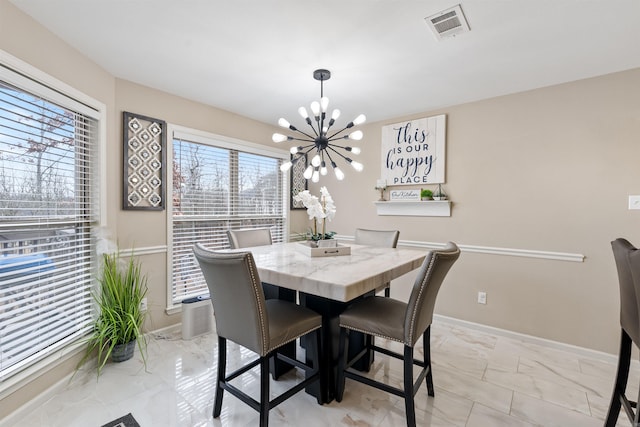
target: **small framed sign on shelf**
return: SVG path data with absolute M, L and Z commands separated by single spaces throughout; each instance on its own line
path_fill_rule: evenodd
M 420 201 L 420 190 L 416 189 L 394 189 L 389 192 L 389 197 L 390 201 Z

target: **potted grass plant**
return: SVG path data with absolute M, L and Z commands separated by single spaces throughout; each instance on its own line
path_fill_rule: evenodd
M 141 304 L 147 292 L 147 277 L 142 274 L 140 263 L 134 259 L 133 255 L 126 261 L 120 261 L 119 252 L 102 254 L 102 269 L 98 279 L 100 287 L 92 294 L 97 305 L 98 313 L 93 325 L 93 329 L 87 340 L 87 347 L 85 353 L 78 366 L 82 365 L 97 352 L 98 362 L 98 377 L 109 358 L 114 362 L 126 361 L 132 357 L 137 343 L 142 359 L 146 365 L 146 342 L 142 333 L 142 328 L 147 312 L 141 309 Z

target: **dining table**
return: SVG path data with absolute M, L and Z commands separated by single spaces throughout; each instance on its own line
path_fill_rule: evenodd
M 286 298 L 291 298 L 292 291 L 296 293 L 300 304 L 318 312 L 322 317 L 322 324 L 320 358 L 322 381 L 308 388 L 307 392 L 314 395 L 320 395 L 324 403 L 331 402 L 335 396 L 338 360 L 339 316 L 352 302 L 372 295 L 385 284 L 420 267 L 428 251 L 403 247 L 393 248 L 368 246 L 346 243 L 341 244 L 349 247 L 348 254 L 331 248 L 320 251 L 320 256 L 311 256 L 308 242 L 286 242 L 269 245 L 243 248 L 234 251 L 248 251 L 252 253 L 261 280 L 282 291 Z M 348 353 L 353 354 L 362 350 L 365 345 L 365 337 L 361 334 L 352 334 Z M 295 357 L 295 342 L 284 351 Z M 364 365 L 355 367 L 367 371 L 371 360 L 365 360 Z M 279 297 L 277 292 L 268 297 Z

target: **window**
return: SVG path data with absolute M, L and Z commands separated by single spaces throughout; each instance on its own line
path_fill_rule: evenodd
M 86 334 L 92 318 L 92 301 L 90 293 L 94 275 L 94 247 L 91 231 L 98 221 L 96 165 L 99 112 L 0 64 L 0 383 Z
M 226 141 L 191 135 L 174 134 L 173 149 L 172 279 L 171 300 L 174 305 L 187 298 L 208 293 L 208 289 L 192 252 L 193 246 L 197 241 L 213 249 L 229 248 L 226 230 L 234 229 L 268 227 L 271 231 L 273 242 L 280 242 L 284 240 L 286 225 L 286 199 L 285 180 L 279 168 L 288 153 L 270 152 L 253 146 L 233 144 Z

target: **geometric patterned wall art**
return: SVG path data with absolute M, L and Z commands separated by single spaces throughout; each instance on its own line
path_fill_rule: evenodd
M 164 210 L 165 204 L 165 169 L 166 125 L 165 121 L 123 111 L 123 210 Z
M 306 154 L 301 159 L 294 163 L 291 170 L 290 201 L 290 210 L 301 209 L 306 209 L 304 206 L 302 201 L 297 201 L 292 198 L 298 194 L 298 193 L 307 189 L 308 187 L 308 181 L 303 177 L 304 172 L 307 167 L 307 157 Z M 293 159 L 293 154 L 290 158 Z

